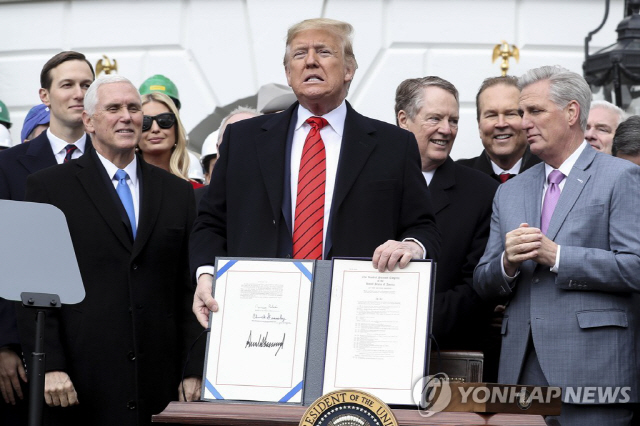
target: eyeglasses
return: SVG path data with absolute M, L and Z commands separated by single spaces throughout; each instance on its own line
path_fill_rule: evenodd
M 143 132 L 148 131 L 152 126 L 154 119 L 160 128 L 164 129 L 168 129 L 172 127 L 176 122 L 176 118 L 175 114 L 171 113 L 164 113 L 154 116 L 143 115 L 142 130 Z

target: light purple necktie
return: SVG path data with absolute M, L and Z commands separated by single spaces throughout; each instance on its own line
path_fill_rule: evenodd
M 566 176 L 558 170 L 553 170 L 548 177 L 549 185 L 546 191 L 541 214 L 541 230 L 546 236 L 552 215 L 560 196 L 561 192 L 559 185 Z

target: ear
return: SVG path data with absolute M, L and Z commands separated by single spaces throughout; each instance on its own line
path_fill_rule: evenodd
M 353 80 L 355 73 L 355 67 L 353 64 L 347 63 L 346 67 L 345 72 L 344 82 L 347 83 L 351 82 Z
M 404 110 L 400 110 L 397 115 L 397 119 L 399 127 L 408 130 L 408 123 L 409 118 L 407 114 Z
M 50 107 L 51 106 L 49 98 L 49 92 L 47 89 L 41 88 L 39 90 L 39 96 L 43 104 L 44 104 L 48 107 Z
M 580 114 L 580 107 L 577 101 L 573 100 L 569 102 L 569 103 L 565 108 L 566 114 L 567 112 L 567 117 L 569 126 L 573 126 L 574 124 L 578 122 Z
M 93 125 L 92 118 L 86 111 L 83 111 L 82 115 L 82 119 L 85 129 L 87 133 L 91 134 L 95 133 L 95 129 Z

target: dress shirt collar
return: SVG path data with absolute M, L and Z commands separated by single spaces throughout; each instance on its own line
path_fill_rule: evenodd
M 46 129 L 47 135 L 51 145 L 54 155 L 63 152 L 69 143 L 59 138 L 52 133 L 50 128 Z M 86 138 L 86 133 L 83 133 L 82 137 L 78 140 L 73 143 L 77 147 L 77 151 L 83 154 L 85 150 Z
M 326 119 L 331 128 L 341 137 L 342 137 L 344 129 L 344 122 L 345 124 L 347 109 L 344 99 L 338 107 L 324 115 L 322 117 Z M 299 105 L 297 111 L 297 120 L 295 129 L 299 130 L 301 126 L 305 123 L 307 119 L 315 115 L 310 111 L 301 105 Z
M 422 173 L 425 178 L 427 185 L 429 186 L 432 180 L 437 169 L 438 168 L 428 171 L 423 171 Z
M 109 177 L 112 181 L 115 180 L 115 174 L 120 169 L 96 151 L 98 157 L 105 168 Z M 128 175 L 132 185 L 135 187 L 137 184 L 137 160 L 135 155 L 133 161 L 128 164 L 124 169 L 124 170 Z
M 558 169 L 561 172 L 567 177 L 570 173 L 573 167 L 577 161 L 579 157 L 587 145 L 587 141 L 583 141 L 583 143 L 562 163 Z M 553 167 L 545 163 L 545 182 L 547 182 L 549 175 L 554 169 Z
M 496 164 L 490 159 L 490 163 L 494 173 L 497 175 L 499 175 L 503 173 L 507 173 L 515 175 L 519 173 L 522 163 L 523 159 L 522 156 L 514 165 L 511 169 L 507 170 L 505 170 L 500 167 Z

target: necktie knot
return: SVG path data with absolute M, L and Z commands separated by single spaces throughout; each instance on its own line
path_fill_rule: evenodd
M 115 176 L 118 181 L 122 183 L 126 183 L 126 179 L 129 177 L 126 171 L 120 169 L 116 171 Z
M 313 116 L 309 118 L 306 121 L 312 128 L 317 130 L 318 131 L 320 130 L 328 124 L 327 120 L 322 117 Z
M 67 162 L 71 160 L 73 152 L 77 149 L 77 146 L 73 144 L 68 144 L 65 148 L 65 152 L 66 152 L 64 160 L 64 162 Z
M 511 178 L 516 176 L 515 174 L 511 174 L 506 172 L 505 173 L 501 173 L 498 177 L 501 183 L 504 183 Z
M 548 178 L 549 184 L 553 184 L 557 185 L 562 182 L 562 180 L 566 177 L 563 173 L 558 170 L 553 170 L 550 174 Z

